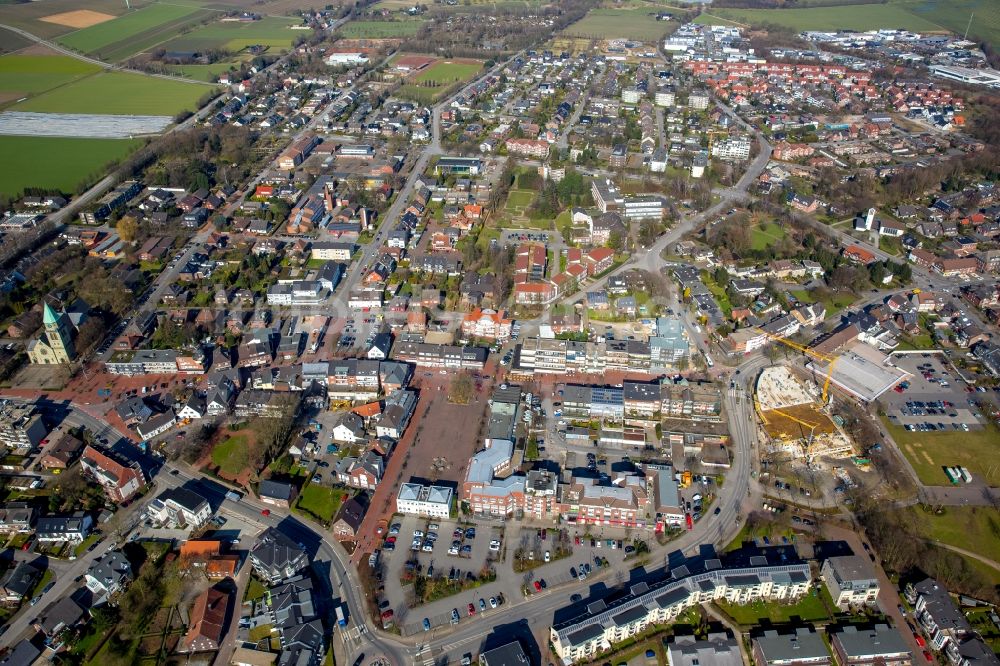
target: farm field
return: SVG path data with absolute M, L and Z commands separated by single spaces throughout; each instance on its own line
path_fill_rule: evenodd
M 1000 12 L 994 0 L 949 0 L 945 3 L 938 0 L 903 0 L 897 4 L 914 15 L 954 31 L 959 34 L 963 34 L 968 26 L 970 39 L 977 38 L 988 41 L 994 48 L 1000 46 Z M 969 17 L 974 13 L 974 20 L 969 25 Z
M 642 41 L 657 41 L 667 33 L 672 24 L 667 21 L 657 21 L 655 17 L 656 9 L 640 10 L 593 9 L 582 19 L 566 27 L 560 34 L 566 36 L 596 39 L 630 39 Z
M 784 238 L 786 234 L 780 225 L 772 223 L 762 223 L 751 230 L 750 235 L 751 247 L 755 250 L 763 250 Z
M 990 423 L 980 430 L 945 432 L 930 432 L 908 431 L 883 417 L 884 423 L 893 439 L 912 466 L 923 483 L 929 485 L 948 485 L 948 480 L 943 470 L 943 466 L 965 466 L 974 477 L 983 478 L 991 485 L 1000 484 L 1000 469 L 991 463 L 997 459 L 1000 439 L 1000 430 Z
M 95 181 L 103 175 L 103 167 L 108 163 L 126 156 L 142 143 L 136 140 L 90 139 L 41 137 L 0 136 L 0 153 L 9 157 L 0 162 L 0 193 L 6 196 L 12 196 L 31 186 L 57 188 L 66 192 L 73 192 L 81 181 Z
M 350 21 L 340 28 L 338 32 L 343 38 L 388 38 L 412 36 L 418 32 L 425 22 L 420 20 L 407 20 L 405 21 Z
M 702 14 L 696 19 L 699 23 L 711 24 L 717 17 L 744 25 L 769 23 L 797 30 L 828 30 L 845 29 L 862 31 L 880 28 L 897 28 L 925 32 L 943 31 L 941 26 L 911 12 L 901 3 L 854 5 L 848 8 L 835 6 L 825 7 L 782 9 L 740 9 L 718 8 Z M 968 21 L 967 15 L 962 19 Z
M 22 29 L 44 38 L 51 38 L 68 33 L 77 28 L 69 22 L 59 23 L 52 19 L 47 21 L 43 19 L 81 10 L 80 0 L 45 0 L 41 2 L 0 4 L 0 23 Z M 113 17 L 124 14 L 127 10 L 125 3 L 118 0 L 87 0 L 86 6 L 87 10 L 107 14 Z M 152 3 L 146 0 L 135 0 L 130 2 L 134 10 Z
M 183 110 L 195 110 L 199 99 L 211 89 L 204 86 L 121 72 L 105 72 L 68 84 L 13 106 L 13 110 L 55 113 L 67 113 L 127 115 L 173 115 Z
M 6 29 L 0 28 L 0 54 L 15 52 L 26 47 L 30 46 L 33 42 L 19 34 Z
M 189 18 L 200 12 L 199 7 L 179 5 L 153 4 L 111 20 L 66 34 L 59 38 L 60 43 L 75 50 L 107 59 L 115 59 L 116 55 L 120 57 L 128 57 L 142 50 L 151 37 L 159 37 L 159 41 L 164 41 L 189 22 Z
M 198 51 L 212 49 L 226 49 L 233 52 L 238 52 L 251 45 L 265 45 L 273 48 L 284 49 L 291 47 L 297 37 L 308 35 L 308 31 L 291 30 L 292 26 L 301 24 L 301 19 L 271 17 L 266 17 L 261 20 L 247 23 L 233 22 L 216 22 L 197 28 L 186 34 L 170 41 L 163 45 L 165 49 L 172 51 Z
M 0 57 L 0 106 L 25 96 L 40 93 L 100 71 L 100 67 L 67 56 L 47 55 L 31 55 L 9 54 Z

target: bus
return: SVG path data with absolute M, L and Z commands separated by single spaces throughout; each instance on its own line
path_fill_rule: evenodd
M 336 617 L 338 626 L 345 627 L 347 626 L 347 620 L 344 613 L 343 606 L 341 605 L 336 607 L 335 612 Z

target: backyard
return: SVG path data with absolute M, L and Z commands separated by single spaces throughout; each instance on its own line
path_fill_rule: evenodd
M 811 622 L 829 620 L 832 616 L 833 605 L 826 590 L 820 590 L 813 589 L 794 604 L 758 601 L 748 604 L 736 604 L 723 601 L 716 602 L 720 609 L 728 615 L 737 623 L 743 626 L 758 626 L 763 620 L 775 624 L 790 623 L 794 617 L 800 622 Z
M 211 454 L 211 459 L 213 466 L 217 467 L 221 472 L 234 478 L 246 468 L 248 459 L 247 450 L 251 437 L 249 431 L 241 431 L 233 434 L 215 446 Z
M 829 296 L 823 299 L 822 302 L 826 309 L 826 314 L 827 318 L 852 304 L 858 298 L 850 292 L 839 293 L 831 292 Z M 811 304 L 817 302 L 813 292 L 809 290 L 803 289 L 790 291 L 788 293 L 804 304 Z
M 946 485 L 948 481 L 943 470 L 944 466 L 965 466 L 974 477 L 983 478 L 992 486 L 1000 485 L 1000 466 L 995 464 L 1000 436 L 1000 431 L 995 425 L 988 423 L 983 429 L 967 431 L 935 432 L 908 431 L 883 417 L 883 422 L 888 431 L 916 472 L 922 482 L 929 485 Z
M 756 226 L 751 230 L 750 235 L 751 248 L 754 250 L 764 250 L 783 239 L 787 235 L 782 227 L 775 223 L 765 223 Z

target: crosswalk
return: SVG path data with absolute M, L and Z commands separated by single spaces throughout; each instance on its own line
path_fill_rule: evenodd
M 422 664 L 424 666 L 432 666 L 435 660 L 429 645 L 425 644 L 416 652 L 414 663 Z

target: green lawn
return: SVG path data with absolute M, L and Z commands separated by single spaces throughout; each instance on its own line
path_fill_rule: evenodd
M 561 34 L 567 36 L 597 39 L 612 39 L 619 38 L 655 42 L 664 36 L 675 23 L 655 20 L 656 8 L 641 10 L 603 9 L 592 9 L 584 18 L 565 28 Z
M 695 20 L 700 23 L 711 24 L 717 17 L 745 25 L 773 24 L 797 30 L 836 30 L 840 29 L 864 31 L 880 28 L 898 28 L 921 32 L 942 31 L 941 26 L 907 10 L 902 4 L 881 4 L 784 9 L 748 9 L 710 8 Z M 969 14 L 965 14 L 962 20 L 967 22 Z
M 944 508 L 944 513 L 939 515 L 915 506 L 905 510 L 913 519 L 912 525 L 918 526 L 920 532 L 928 538 L 971 551 L 1000 563 L 1000 513 L 991 507 L 954 506 Z M 1000 575 L 1000 572 L 994 572 L 994 576 Z
M 784 238 L 786 234 L 784 230 L 780 225 L 772 223 L 762 223 L 751 230 L 750 235 L 751 247 L 755 250 L 764 250 Z
M 342 26 L 338 32 L 343 38 L 388 38 L 412 36 L 420 30 L 424 22 L 417 20 L 409 21 L 351 21 Z
M 453 83 L 470 79 L 482 69 L 482 62 L 458 62 L 445 60 L 437 62 L 419 73 L 413 80 L 416 84 L 433 83 L 444 86 Z
M 762 620 L 769 620 L 773 624 L 790 622 L 792 617 L 797 617 L 803 622 L 809 622 L 827 620 L 833 617 L 822 599 L 820 591 L 813 589 L 794 604 L 787 604 L 780 602 L 757 602 L 744 605 L 740 605 L 722 601 L 717 602 L 718 606 L 735 620 L 739 624 L 745 626 L 752 626 L 760 624 Z M 821 592 L 825 594 L 825 587 Z
M 724 286 L 716 284 L 709 276 L 702 280 L 706 287 L 710 290 L 718 304 L 724 316 L 728 319 L 732 313 L 733 307 L 729 299 L 728 295 Z
M 100 534 L 96 533 L 91 533 L 87 538 L 74 548 L 73 553 L 75 557 L 80 557 L 86 550 L 88 548 L 100 538 Z
M 267 590 L 263 584 L 255 577 L 251 576 L 244 596 L 244 600 L 255 600 L 264 597 L 267 592 Z
M 164 48 L 175 51 L 196 50 L 205 50 L 215 48 L 223 48 L 237 53 L 251 45 L 263 45 L 278 49 L 286 49 L 292 46 L 296 38 L 309 36 L 310 30 L 291 30 L 292 26 L 302 24 L 299 19 L 275 17 L 266 17 L 261 20 L 247 23 L 235 22 L 214 22 L 198 28 L 165 44 Z
M 524 190 L 512 189 L 509 193 L 505 208 L 513 214 L 523 214 L 533 201 L 536 193 L 530 190 Z
M 72 194 L 81 182 L 93 183 L 105 174 L 105 167 L 109 162 L 123 158 L 143 143 L 137 140 L 91 139 L 48 137 L 0 136 L 0 154 L 7 157 L 0 161 L 0 193 L 12 196 L 31 186 L 55 188 Z
M 163 4 L 157 3 L 130 12 L 111 20 L 61 36 L 58 41 L 68 47 L 84 53 L 100 53 L 102 48 L 127 40 L 136 38 L 147 31 L 182 20 L 199 11 L 199 7 L 174 4 Z M 169 34 L 162 38 L 169 39 Z
M 331 487 L 315 483 L 307 483 L 297 498 L 296 506 L 328 522 L 336 515 L 340 505 L 341 492 Z
M 211 89 L 205 86 L 121 72 L 105 72 L 61 87 L 16 105 L 14 110 L 53 113 L 108 114 L 117 115 L 173 115 L 180 111 L 196 109 L 198 100 Z
M 985 475 L 987 482 L 994 486 L 1000 484 L 1000 468 L 994 464 L 1000 454 L 1000 430 L 990 422 L 982 429 L 968 431 L 928 432 L 906 431 L 903 427 L 892 424 L 887 417 L 882 418 L 892 437 L 912 465 L 921 481 L 928 485 L 943 486 L 950 485 L 942 467 L 965 466 L 973 476 L 981 478 Z
M 54 579 L 54 574 L 51 569 L 46 569 L 40 579 L 39 579 L 31 593 L 30 598 L 39 595 L 46 585 Z
M 857 298 L 853 295 L 849 293 L 844 293 L 840 294 L 835 294 L 831 297 L 822 301 L 826 308 L 826 316 L 829 317 L 839 311 L 851 305 Z M 794 296 L 801 302 L 805 304 L 811 304 L 817 301 L 808 290 L 792 290 L 789 293 Z
M 212 452 L 211 457 L 213 465 L 219 468 L 224 472 L 232 476 L 238 475 L 244 469 L 246 462 L 246 456 L 244 452 L 248 442 L 247 436 L 237 433 L 216 445 Z
M 99 67 L 68 56 L 12 55 L 0 56 L 0 92 L 24 95 L 43 92 L 72 81 L 101 71 Z

